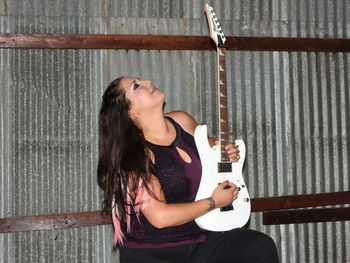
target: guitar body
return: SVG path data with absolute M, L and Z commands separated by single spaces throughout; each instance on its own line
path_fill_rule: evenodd
M 249 220 L 251 208 L 249 194 L 242 175 L 243 166 L 245 158 L 245 145 L 243 140 L 236 140 L 235 143 L 239 146 L 240 154 L 240 158 L 238 162 L 230 163 L 232 167 L 232 172 L 218 172 L 218 164 L 220 161 L 220 147 L 213 148 L 208 144 L 207 125 L 198 125 L 194 134 L 195 141 L 201 161 L 202 167 L 202 176 L 199 188 L 196 196 L 196 200 L 204 199 L 209 197 L 219 183 L 228 180 L 242 189 L 239 191 L 238 198 L 232 203 L 233 209 L 231 210 L 223 211 L 219 208 L 217 208 L 196 219 L 196 222 L 201 228 L 212 231 L 225 231 L 244 226 L 247 222 Z

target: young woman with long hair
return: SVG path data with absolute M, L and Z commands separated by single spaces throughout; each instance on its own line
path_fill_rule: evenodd
M 103 210 L 112 211 L 115 233 L 114 243 L 120 248 L 120 261 L 129 263 L 136 262 L 182 262 L 278 262 L 275 244 L 271 238 L 257 231 L 241 228 L 221 233 L 205 231 L 198 227 L 194 219 L 216 208 L 223 207 L 233 202 L 237 197 L 239 189 L 231 182 L 224 182 L 216 187 L 212 194 L 205 199 L 194 201 L 201 177 L 201 164 L 193 136 L 197 123 L 189 114 L 179 111 L 164 114 L 163 109 L 165 94 L 152 85 L 151 81 L 136 78 L 122 77 L 111 82 L 104 93 L 99 118 L 99 148 L 98 183 L 104 192 Z M 232 163 L 239 159 L 239 149 L 230 143 L 226 148 Z

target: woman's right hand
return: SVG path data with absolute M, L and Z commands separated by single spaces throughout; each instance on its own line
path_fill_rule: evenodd
M 211 197 L 215 202 L 215 207 L 218 208 L 224 207 L 232 203 L 237 197 L 239 191 L 238 187 L 234 184 L 228 181 L 224 181 L 224 182 L 217 186 L 213 192 Z

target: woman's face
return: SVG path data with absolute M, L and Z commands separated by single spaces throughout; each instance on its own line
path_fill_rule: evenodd
M 137 78 L 132 78 L 126 77 L 121 80 L 120 85 L 121 88 L 124 89 L 126 98 L 131 102 L 131 106 L 130 113 L 131 114 L 145 113 L 150 112 L 158 108 L 162 109 L 164 101 L 165 94 L 161 92 L 154 86 L 150 80 L 141 80 Z

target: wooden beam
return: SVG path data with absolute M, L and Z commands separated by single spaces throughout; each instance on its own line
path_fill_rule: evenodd
M 90 212 L 71 213 L 61 214 L 44 215 L 36 216 L 19 217 L 9 218 L 0 218 L 0 232 L 18 232 L 49 229 L 66 228 L 101 225 L 108 224 L 112 222 L 110 213 L 106 213 L 104 214 L 100 211 L 92 211 Z
M 21 49 L 113 49 L 136 50 L 215 50 L 215 45 L 208 36 L 185 36 L 163 35 L 114 35 L 92 34 L 0 34 L 0 48 Z M 327 39 L 305 38 L 286 38 L 264 37 L 237 37 L 229 36 L 227 39 L 227 50 L 242 51 L 268 51 L 323 52 L 350 52 L 350 39 Z
M 301 208 L 332 205 L 346 204 L 350 204 L 350 191 L 345 191 L 343 192 L 326 193 L 316 194 L 297 195 L 291 196 L 272 197 L 252 199 L 251 202 L 252 208 L 252 212 L 260 212 L 272 210 L 280 210 L 297 208 Z
M 269 211 L 263 213 L 263 224 L 266 225 L 289 224 L 303 223 L 320 222 L 326 222 L 343 221 L 350 220 L 350 206 L 345 208 L 334 208 L 312 209 L 295 210 L 277 211 Z

